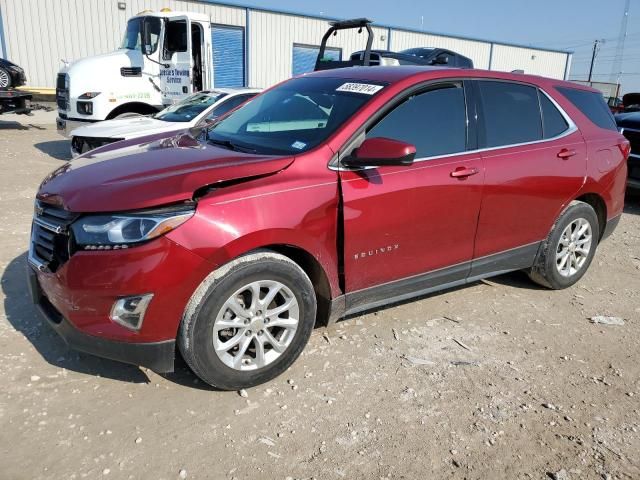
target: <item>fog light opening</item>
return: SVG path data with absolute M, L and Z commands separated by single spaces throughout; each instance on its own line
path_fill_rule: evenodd
M 127 328 L 133 330 L 140 330 L 142 325 L 145 313 L 153 297 L 153 294 L 143 294 L 141 295 L 129 296 L 118 299 L 114 304 L 111 310 L 110 319 L 114 322 Z

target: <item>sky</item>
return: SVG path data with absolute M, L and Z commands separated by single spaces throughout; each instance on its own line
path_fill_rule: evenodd
M 502 41 L 547 48 L 572 50 L 574 55 L 569 79 L 587 79 L 594 39 L 604 40 L 596 58 L 593 77 L 594 81 L 610 81 L 625 4 L 624 0 L 410 0 L 381 1 L 377 0 L 305 0 L 257 0 L 237 1 L 232 0 L 227 2 L 257 7 L 290 10 L 307 14 L 341 18 L 368 17 L 377 23 L 448 34 L 453 34 L 497 41 Z M 621 79 L 623 92 L 640 91 L 640 0 L 631 0 Z

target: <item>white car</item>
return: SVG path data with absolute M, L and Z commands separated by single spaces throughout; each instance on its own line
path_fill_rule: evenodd
M 73 158 L 101 146 L 118 141 L 131 139 L 155 134 L 177 132 L 201 125 L 208 119 L 212 120 L 226 113 L 261 92 L 261 89 L 245 88 L 217 88 L 212 90 L 199 92 L 192 95 L 152 116 L 133 115 L 95 123 L 77 128 L 71 132 L 71 154 Z

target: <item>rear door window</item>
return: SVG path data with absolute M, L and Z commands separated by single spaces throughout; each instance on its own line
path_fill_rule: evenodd
M 486 147 L 498 147 L 537 141 L 543 139 L 542 122 L 538 98 L 537 89 L 530 86 L 514 83 L 498 81 L 478 81 L 484 121 L 480 122 L 480 134 L 485 140 L 481 143 Z
M 539 92 L 540 104 L 542 112 L 544 137 L 546 139 L 555 137 L 561 134 L 567 130 L 569 126 L 563 115 L 548 97 L 543 92 Z
M 614 118 L 605 102 L 603 97 L 600 93 L 566 87 L 557 87 L 555 88 L 596 125 L 602 128 L 617 131 L 616 124 Z
M 466 121 L 465 98 L 463 87 L 461 83 L 457 83 L 438 86 L 425 92 L 410 96 L 372 127 L 366 134 L 366 138 L 382 137 L 406 142 L 416 147 L 416 158 L 422 158 L 456 153 L 465 151 L 466 145 Z

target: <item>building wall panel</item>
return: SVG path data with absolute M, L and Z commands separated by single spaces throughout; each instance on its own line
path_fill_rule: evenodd
M 54 87 L 56 74 L 61 66 L 61 59 L 72 61 L 84 57 L 112 51 L 119 46 L 128 18 L 145 9 L 157 10 L 167 6 L 175 11 L 188 11 L 209 14 L 213 23 L 246 27 L 247 9 L 192 0 L 125 0 L 126 10 L 118 10 L 117 0 L 0 0 L 4 46 L 8 58 L 25 68 L 28 78 L 28 85 L 35 87 Z M 292 68 L 293 44 L 318 45 L 327 27 L 326 19 L 249 8 L 250 25 L 247 31 L 247 72 L 249 85 L 265 87 L 290 77 Z M 399 50 L 419 46 L 437 46 L 457 51 L 471 58 L 477 67 L 507 71 L 522 69 L 527 73 L 563 78 L 568 54 L 495 43 L 491 54 L 491 42 L 374 26 L 375 37 L 373 48 Z M 329 45 L 342 49 L 343 58 L 347 58 L 354 51 L 364 49 L 366 36 L 352 32 L 341 32 L 330 40 Z
M 523 70 L 527 74 L 538 75 L 560 79 L 564 79 L 565 69 L 568 54 L 564 53 L 540 50 L 536 49 L 494 44 L 491 69 L 501 71 Z

